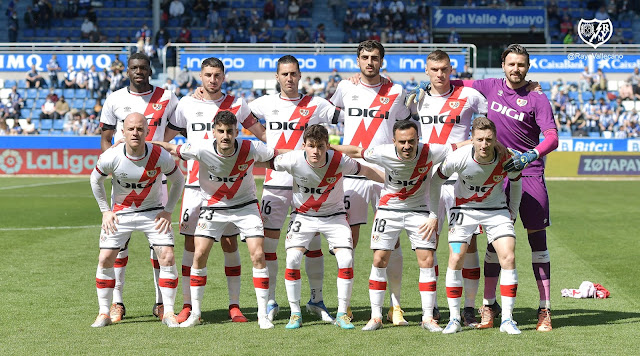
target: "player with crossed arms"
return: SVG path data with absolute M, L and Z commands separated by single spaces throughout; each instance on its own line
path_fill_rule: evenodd
M 242 125 L 263 141 L 265 141 L 265 129 L 251 114 L 251 110 L 243 98 L 222 93 L 221 87 L 225 80 L 225 71 L 224 64 L 217 58 L 211 57 L 204 60 L 201 65 L 200 77 L 204 86 L 198 90 L 197 97 L 187 96 L 183 97 L 178 104 L 175 116 L 170 118 L 164 137 L 164 141 L 168 142 L 185 129 L 188 142 L 194 144 L 213 143 L 213 120 L 216 114 L 222 111 L 227 110 L 233 113 Z M 200 193 L 200 183 L 198 175 L 200 162 L 196 160 L 188 160 L 187 165 L 188 169 L 186 187 L 183 196 L 180 219 L 180 233 L 185 236 L 185 243 L 182 261 L 183 310 L 177 315 L 178 322 L 184 322 L 188 317 L 192 308 L 191 297 L 190 278 L 195 248 L 194 243 L 194 235 L 201 210 L 202 199 Z M 221 237 L 220 244 L 224 254 L 225 273 L 227 280 L 229 299 L 229 317 L 234 322 L 247 322 L 239 307 L 241 280 L 241 263 L 237 240 L 238 229 L 233 225 L 229 225 Z
M 266 122 L 266 142 L 268 147 L 280 150 L 301 148 L 303 133 L 306 127 L 315 124 L 334 124 L 338 122 L 341 111 L 322 97 L 303 95 L 298 92 L 298 86 L 301 75 L 298 61 L 294 56 L 286 55 L 278 59 L 276 77 L 280 87 L 280 93 L 262 96 L 248 104 L 253 114 Z M 269 168 L 266 173 L 261 204 L 265 231 L 265 255 L 270 276 L 269 302 L 267 308 L 271 321 L 280 309 L 275 300 L 276 282 L 278 271 L 277 248 L 279 236 L 290 206 L 292 206 L 292 189 L 293 181 L 290 173 L 274 171 Z M 323 301 L 324 258 L 321 247 L 321 239 L 318 234 L 311 241 L 305 256 L 305 265 L 310 287 L 310 299 L 306 306 L 308 312 L 313 312 L 326 322 L 334 322 Z
M 392 129 L 396 121 L 410 118 L 410 111 L 404 105 L 404 89 L 398 84 L 389 83 L 383 84 L 380 73 L 385 53 L 384 47 L 378 41 L 368 40 L 359 44 L 357 51 L 357 63 L 360 69 L 360 80 L 357 85 L 347 80 L 341 81 L 330 101 L 344 110 L 344 144 L 365 148 L 374 147 L 379 145 L 392 143 L 393 136 Z M 355 248 L 358 242 L 361 225 L 368 222 L 368 204 L 375 210 L 383 185 L 360 177 L 346 175 L 344 184 L 345 192 L 345 203 L 347 211 L 347 218 L 351 227 Z M 391 302 L 387 318 L 395 325 L 408 325 L 400 305 L 403 257 L 399 243 L 392 252 L 387 269 Z M 358 159 L 361 164 L 378 168 L 374 164 Z
M 263 162 L 274 158 L 277 152 L 267 147 L 261 142 L 238 139 L 237 119 L 231 111 L 219 111 L 214 118 L 214 142 L 207 141 L 198 144 L 187 143 L 181 146 L 163 142 L 154 142 L 182 159 L 199 161 L 199 178 L 202 203 L 194 238 L 195 249 L 190 281 L 191 290 L 192 308 L 189 318 L 179 325 L 183 327 L 191 327 L 201 323 L 201 309 L 207 278 L 207 261 L 213 242 L 219 242 L 226 228 L 230 225 L 235 225 L 239 230 L 242 238 L 247 244 L 253 264 L 253 278 L 258 308 L 258 324 L 261 329 L 269 329 L 274 327 L 268 318 L 266 311 L 269 283 L 268 273 L 263 250 L 264 237 L 263 226 L 256 194 L 256 187 L 252 171 L 255 162 Z
M 100 313 L 91 327 L 103 327 L 113 323 L 109 311 L 116 282 L 114 263 L 120 250 L 129 240 L 133 231 L 142 231 L 147 237 L 152 248 L 159 257 L 160 270 L 159 277 L 159 287 L 162 294 L 164 305 L 163 323 L 170 327 L 179 327 L 174 314 L 174 304 L 178 278 L 173 252 L 174 240 L 171 225 L 171 214 L 179 198 L 184 185 L 184 177 L 171 156 L 161 148 L 144 142 L 149 130 L 146 118 L 140 113 L 132 113 L 126 116 L 121 131 L 124 137 L 124 143 L 107 149 L 100 157 L 91 175 L 91 186 L 103 216 L 101 225 L 99 262 L 96 274 L 96 285 Z M 104 181 L 109 174 L 114 178 L 112 207 L 108 205 Z M 161 180 L 164 173 L 172 183 L 166 205 L 162 201 L 162 185 Z
M 431 206 L 435 208 L 439 203 L 441 186 L 454 172 L 459 174 L 454 188 L 455 194 L 455 206 L 450 209 L 448 240 L 450 251 L 446 280 L 446 291 L 450 312 L 450 320 L 443 332 L 447 335 L 461 331 L 460 312 L 460 301 L 462 293 L 462 269 L 466 252 L 472 236 L 480 224 L 486 232 L 488 241 L 496 249 L 502 270 L 501 282 L 502 320 L 500 331 L 510 334 L 521 334 L 512 316 L 518 283 L 518 279 L 515 262 L 515 230 L 513 224 L 517 216 L 521 197 L 521 174 L 517 172 L 506 172 L 503 166 L 506 162 L 509 156 L 499 157 L 496 147 L 496 125 L 486 117 L 477 117 L 472 124 L 472 145 L 459 149 L 447 157 L 434 175 L 430 191 Z M 508 206 L 505 192 L 502 187 L 505 176 L 509 179 L 511 186 Z M 437 226 L 437 219 L 430 219 L 425 230 L 427 234 Z
M 147 141 L 163 140 L 168 121 L 173 117 L 179 100 L 173 92 L 152 86 L 149 81 L 152 73 L 149 57 L 142 53 L 134 53 L 128 58 L 127 74 L 130 81 L 130 86 L 118 90 L 109 95 L 105 101 L 100 120 L 101 134 L 101 148 L 104 153 L 111 145 L 112 139 L 117 142 L 123 138 L 122 131 L 124 119 L 131 113 L 139 113 L 147 118 L 148 128 Z M 128 240 L 115 260 L 115 288 L 113 294 L 113 303 L 110 309 L 112 322 L 119 322 L 126 315 L 126 310 L 123 300 L 123 290 L 125 282 L 125 272 L 128 261 Z M 163 314 L 163 303 L 162 294 L 158 283 L 159 279 L 160 267 L 154 248 L 150 248 L 150 258 L 153 266 L 156 297 L 156 301 L 153 307 L 153 314 L 161 319 Z M 167 193 L 166 180 L 159 178 L 162 184 L 162 202 L 167 203 Z
M 304 132 L 302 149 L 279 155 L 273 162 L 273 169 L 290 173 L 293 178 L 293 199 L 295 210 L 287 231 L 285 246 L 287 251 L 285 279 L 285 284 L 291 310 L 291 314 L 287 329 L 296 329 L 302 327 L 302 317 L 299 303 L 301 295 L 300 267 L 303 254 L 308 251 L 310 242 L 318 233 L 322 233 L 327 239 L 330 248 L 336 257 L 338 268 L 337 288 L 338 294 L 338 307 L 335 324 L 343 329 L 355 328 L 347 314 L 347 308 L 350 302 L 353 282 L 353 247 L 351 233 L 346 217 L 344 202 L 343 179 L 345 175 L 362 175 L 370 179 L 380 182 L 384 180 L 382 172 L 360 164 L 356 161 L 338 151 L 329 150 L 328 131 L 323 125 L 315 124 L 307 127 Z
M 394 134 L 393 143 L 364 149 L 354 146 L 335 146 L 352 157 L 363 158 L 368 162 L 375 163 L 385 169 L 385 183 L 376 213 L 371 235 L 371 249 L 375 252 L 369 280 L 369 291 L 372 310 L 371 319 L 362 330 L 371 331 L 382 328 L 382 306 L 387 283 L 387 265 L 391 252 L 398 241 L 401 231 L 406 230 L 413 250 L 415 250 L 420 270 L 419 283 L 423 314 L 421 326 L 425 329 L 435 333 L 443 330 L 433 317 L 436 289 L 435 269 L 433 264 L 436 245 L 435 234 L 429 234 L 425 239 L 420 231 L 429 216 L 436 217 L 436 213 L 430 214 L 427 193 L 433 166 L 443 161 L 445 157 L 458 146 L 454 145 L 427 144 L 419 143 L 418 134 L 418 125 L 412 120 L 403 120 L 395 123 L 393 129 Z

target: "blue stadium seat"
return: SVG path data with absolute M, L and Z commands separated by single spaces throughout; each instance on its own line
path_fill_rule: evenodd
M 558 136 L 562 138 L 566 138 L 571 137 L 571 133 L 570 132 L 562 131 L 558 133 Z
M 31 121 L 34 126 L 38 129 L 40 128 L 41 123 L 39 118 L 33 118 L 33 116 Z M 25 115 L 23 115 L 23 117 L 28 117 Z
M 276 19 L 274 23 L 274 27 L 281 28 L 282 28 L 286 25 L 286 21 L 283 19 Z
M 26 95 L 23 97 L 27 98 L 36 99 L 37 97 L 37 93 L 38 93 L 37 89 L 33 88 L 26 90 Z
M 591 92 L 587 91 L 586 91 L 582 93 L 582 99 L 583 101 L 587 101 L 593 98 L 593 94 Z
M 577 100 L 579 99 L 579 95 L 577 91 L 569 91 L 568 94 L 570 100 Z
M 53 125 L 53 129 L 56 130 L 62 131 L 63 129 L 64 124 L 64 120 L 60 119 L 56 120 L 54 120 Z
M 41 99 L 37 99 L 35 102 L 34 107 L 40 109 L 44 104 L 46 100 L 43 98 Z
M 241 88 L 244 89 L 252 89 L 253 85 L 253 81 L 251 80 L 242 80 L 241 84 Z
M 8 79 L 4 81 L 4 88 L 10 88 L 18 84 L 17 83 L 15 80 L 13 80 Z
M 75 99 L 85 99 L 87 96 L 87 89 L 77 89 L 75 92 Z
M 22 30 L 22 34 L 24 37 L 31 38 L 35 36 L 35 31 L 32 29 L 27 28 L 27 29 Z
M 596 100 L 600 100 L 601 98 L 605 99 L 606 102 L 607 98 L 607 94 L 606 91 L 597 91 L 595 94 L 595 98 Z
M 75 90 L 73 89 L 64 89 L 63 94 L 67 100 L 73 99 L 75 95 Z
M 31 118 L 34 119 L 39 119 L 40 115 L 42 112 L 40 108 L 33 108 L 30 113 L 27 113 L 23 114 L 23 117 L 27 117 L 30 115 Z
M 551 85 L 550 82 L 546 81 L 542 81 L 541 80 L 540 85 L 543 91 L 549 91 L 551 89 Z
M 51 119 L 43 119 L 41 123 L 41 130 L 48 131 L 52 129 L 53 127 L 53 120 Z M 61 119 L 60 121 L 62 121 Z
M 70 104 L 70 105 L 72 108 L 83 109 L 84 103 L 84 99 L 74 99 Z
M 44 88 L 39 88 L 38 91 L 38 98 L 46 98 L 49 93 L 49 90 Z
M 17 84 L 18 88 L 27 88 L 27 86 L 26 79 L 21 79 L 19 80 L 18 80 Z
M 600 137 L 600 132 L 590 132 L 588 133 L 589 137 L 591 137 L 595 138 Z
M 27 98 L 25 101 L 25 107 L 27 108 L 31 108 L 33 107 L 35 103 L 35 99 L 31 98 Z
M 95 106 L 97 102 L 96 99 L 91 99 L 87 98 L 85 102 L 85 108 L 89 109 L 93 109 Z

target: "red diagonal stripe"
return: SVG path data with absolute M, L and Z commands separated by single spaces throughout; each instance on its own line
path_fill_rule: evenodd
M 311 195 L 306 202 L 303 203 L 297 211 L 304 213 L 313 208 L 317 213 L 321 206 L 327 199 L 332 190 L 342 177 L 342 173 L 336 174 L 338 168 L 342 157 L 342 153 L 338 151 L 333 151 L 333 156 L 322 180 L 318 187 L 328 186 L 327 187 L 317 200 Z M 328 183 L 329 178 L 336 178 L 332 183 Z
M 431 161 L 427 165 L 427 160 L 429 152 L 429 144 L 424 144 L 420 152 L 420 156 L 412 174 L 410 179 L 414 179 L 414 177 L 418 176 L 417 183 L 409 189 L 403 187 L 399 192 L 387 194 L 381 197 L 379 201 L 379 206 L 383 206 L 388 204 L 389 200 L 393 198 L 397 198 L 401 200 L 405 200 L 411 196 L 417 191 L 419 190 L 425 179 L 425 178 L 429 173 L 433 164 Z M 422 174 L 419 170 L 423 170 Z
M 376 96 L 370 106 L 370 110 L 379 107 L 376 118 L 372 118 L 371 122 L 368 127 L 365 127 L 365 119 L 361 119 L 360 123 L 356 131 L 350 144 L 351 145 L 359 146 L 364 148 L 368 148 L 378 129 L 386 118 L 388 120 L 388 113 L 398 94 L 388 95 L 394 83 L 390 83 L 381 86 Z M 387 104 L 383 103 L 384 100 Z M 388 99 L 382 99 L 383 97 Z
M 464 87 L 460 86 L 457 86 L 446 101 L 441 109 L 440 114 L 445 114 L 443 113 L 449 112 L 448 116 L 451 118 L 457 118 L 461 113 L 468 98 L 460 99 L 459 97 Z M 432 131 L 429 139 L 429 143 L 434 143 L 445 144 L 456 122 L 449 122 L 452 120 L 448 120 L 443 125 L 439 136 L 434 128 Z M 450 106 L 450 103 L 458 100 L 459 104 L 455 109 Z
M 153 145 L 151 153 L 139 182 L 148 181 L 148 183 L 139 195 L 134 188 L 125 198 L 121 204 L 115 204 L 113 211 L 116 212 L 128 207 L 135 205 L 139 207 L 149 194 L 155 181 L 161 174 L 161 167 L 155 167 L 161 154 L 162 149 L 158 146 Z M 149 178 L 148 171 L 156 171 L 155 175 Z
M 234 166 L 229 176 L 230 177 L 242 174 L 247 174 L 252 168 L 254 161 L 253 159 L 246 161 L 251 149 L 251 142 L 247 140 L 243 140 Z M 243 182 L 243 178 L 239 178 L 233 183 L 231 187 L 228 187 L 226 183 L 222 183 L 218 189 L 207 202 L 208 205 L 212 205 L 218 202 L 224 198 L 231 200 L 237 193 Z M 246 169 L 242 171 L 238 167 L 246 163 Z
M 160 102 L 165 90 L 159 87 L 155 87 L 151 98 L 144 112 L 144 116 L 147 117 L 150 115 L 152 115 L 149 122 L 148 120 L 149 132 L 145 140 L 152 141 L 156 130 L 161 124 L 162 117 L 170 100 L 167 100 Z M 156 110 L 153 106 L 161 105 L 160 109 Z

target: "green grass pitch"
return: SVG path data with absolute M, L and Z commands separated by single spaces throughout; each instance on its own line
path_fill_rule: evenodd
M 404 233 L 401 240 L 404 250 L 404 273 L 402 305 L 410 327 L 389 327 L 367 334 L 359 330 L 369 318 L 368 279 L 372 257 L 368 244 L 370 225 L 363 228 L 355 260 L 355 277 L 352 303 L 357 330 L 343 331 L 303 312 L 304 327 L 294 331 L 284 330 L 289 310 L 283 281 L 285 253 L 282 241 L 278 251 L 280 264 L 277 299 L 282 308 L 273 330 L 261 331 L 256 323 L 234 324 L 227 320 L 227 296 L 221 249 L 215 245 L 209 260 L 209 277 L 203 305 L 205 325 L 189 329 L 170 330 L 151 316 L 154 296 L 148 246 L 143 234 L 136 233 L 132 240 L 124 294 L 128 314 L 122 323 L 101 329 L 90 328 L 98 310 L 95 283 L 100 215 L 87 178 L 33 178 L 1 177 L 0 182 L 0 248 L 3 252 L 0 274 L 0 354 L 205 354 L 228 355 L 259 354 L 486 354 L 510 355 L 515 354 L 637 354 L 640 343 L 640 288 L 636 282 L 638 255 L 638 218 L 640 214 L 640 181 L 549 181 L 553 225 L 547 231 L 552 262 L 552 290 L 553 332 L 541 333 L 535 331 L 538 293 L 531 269 L 529 247 L 521 223 L 517 223 L 517 263 L 520 280 L 514 318 L 523 332 L 519 337 L 502 334 L 497 330 L 472 330 L 467 328 L 455 335 L 431 334 L 419 328 L 421 309 L 417 285 L 418 273 L 417 263 Z M 584 279 L 600 283 L 611 291 L 611 298 L 604 300 L 581 300 L 561 298 L 561 288 L 577 288 Z M 246 316 L 255 321 L 255 297 L 251 280 L 251 263 L 245 246 L 240 244 L 243 265 L 241 303 Z M 325 241 L 325 302 L 333 314 L 337 306 L 335 258 L 328 253 Z M 445 320 L 449 317 L 444 292 L 444 277 L 448 251 L 442 243 L 438 251 L 441 277 L 438 283 L 438 300 Z M 302 303 L 309 299 L 306 277 L 303 271 Z M 177 236 L 176 261 L 181 259 L 183 239 Z M 483 283 L 475 307 L 481 305 Z M 180 285 L 176 305 L 182 305 Z M 487 239 L 481 235 L 479 246 Z M 485 246 L 480 246 L 481 257 Z

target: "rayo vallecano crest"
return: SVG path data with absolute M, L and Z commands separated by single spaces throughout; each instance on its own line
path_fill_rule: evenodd
M 158 111 L 162 109 L 162 104 L 156 103 L 155 102 L 152 106 L 154 110 Z
M 460 103 L 459 101 L 451 101 L 450 100 L 449 105 L 452 109 L 457 109 L 459 107 Z
M 330 177 L 326 179 L 326 180 L 328 184 L 332 184 L 336 181 L 336 177 Z
M 383 105 L 387 105 L 390 101 L 390 98 L 388 97 L 380 97 L 379 100 Z
M 309 110 L 307 109 L 300 109 L 299 111 L 302 116 L 308 116 L 309 114 Z
M 613 31 L 611 19 L 603 20 L 594 19 L 588 20 L 580 19 L 578 26 L 578 34 L 583 41 L 593 47 L 594 49 L 608 41 L 612 35 Z
M 244 171 L 248 169 L 248 164 L 241 164 L 243 165 L 238 165 L 238 170 L 240 171 Z

